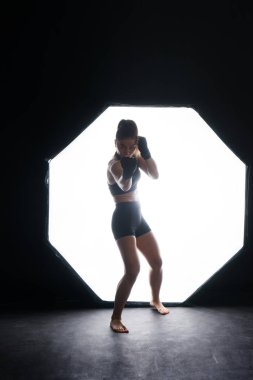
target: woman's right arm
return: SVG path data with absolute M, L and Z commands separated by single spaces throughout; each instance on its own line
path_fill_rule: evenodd
M 113 178 L 118 185 L 123 191 L 127 191 L 131 188 L 132 184 L 132 176 L 137 167 L 137 160 L 134 158 L 132 158 L 125 157 L 120 160 L 115 161 L 110 165 L 109 166 L 109 170 Z

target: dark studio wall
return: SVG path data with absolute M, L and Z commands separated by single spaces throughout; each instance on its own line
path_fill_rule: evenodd
M 252 123 L 251 108 L 253 79 L 252 72 L 252 27 L 253 8 L 244 1 L 209 2 L 204 5 L 188 2 L 115 1 L 101 2 L 95 1 L 82 5 L 72 2 L 28 2 L 24 5 L 8 5 L 3 9 L 1 25 L 3 29 L 1 90 L 2 94 L 2 202 L 3 200 L 0 280 L 1 286 L 0 305 L 37 306 L 52 306 L 80 304 L 84 306 L 101 305 L 94 295 L 55 254 L 47 243 L 47 188 L 45 182 L 47 171 L 47 159 L 53 157 L 69 143 L 109 104 L 193 106 L 248 167 L 247 178 L 247 205 L 244 247 L 240 253 L 188 300 L 188 304 L 252 304 L 253 297 L 252 207 Z

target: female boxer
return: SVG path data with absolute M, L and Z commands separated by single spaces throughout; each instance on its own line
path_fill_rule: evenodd
M 150 305 L 157 310 L 160 314 L 165 315 L 169 313 L 169 309 L 165 307 L 160 301 L 159 294 L 162 281 L 162 262 L 157 242 L 149 226 L 142 215 L 137 192 L 137 185 L 141 175 L 140 169 L 150 177 L 156 180 L 159 176 L 157 166 L 154 160 L 151 156 L 147 143 L 146 138 L 138 136 L 138 130 L 135 122 L 131 120 L 123 120 L 119 122 L 115 141 L 116 151 L 108 166 L 107 175 L 109 188 L 116 205 L 112 218 L 112 231 L 122 257 L 125 269 L 125 272 L 117 287 L 115 298 L 113 314 L 112 315 L 110 325 L 113 331 L 120 333 L 128 333 L 129 331 L 126 326 L 122 323 L 121 318 L 122 312 L 138 275 L 140 267 L 137 250 L 141 252 L 147 260 L 150 266 L 150 282 L 152 297 Z

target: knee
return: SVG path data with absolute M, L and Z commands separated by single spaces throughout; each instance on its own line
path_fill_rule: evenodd
M 125 274 L 129 281 L 134 282 L 136 279 L 140 271 L 140 265 L 134 265 L 136 266 L 126 269 Z
M 162 269 L 162 265 L 163 265 L 161 257 L 158 257 L 153 261 L 151 266 L 153 270 L 160 271 Z

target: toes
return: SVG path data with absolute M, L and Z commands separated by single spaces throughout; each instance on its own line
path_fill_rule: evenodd
M 162 315 L 165 315 L 169 313 L 169 309 L 165 307 L 161 304 L 159 305 L 152 302 L 150 302 L 150 304 L 153 308 L 155 310 Z
M 120 332 L 124 333 L 128 333 L 129 332 L 127 328 L 125 327 L 127 326 L 122 325 L 122 327 L 120 327 Z
M 164 307 L 161 307 L 157 309 L 160 314 L 165 315 L 169 313 L 169 310 L 168 309 Z

